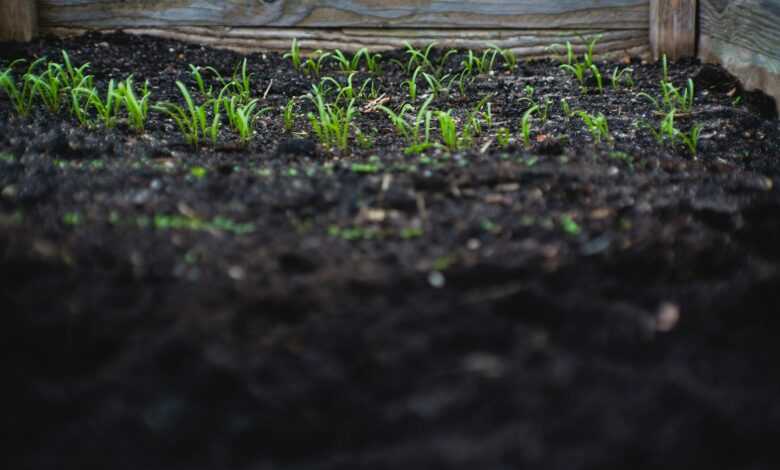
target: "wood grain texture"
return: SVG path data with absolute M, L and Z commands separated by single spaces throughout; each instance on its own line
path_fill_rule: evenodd
M 696 53 L 696 44 L 697 0 L 650 0 L 649 18 L 650 42 L 654 60 L 659 60 L 663 54 L 673 60 L 685 57 L 694 57 Z
M 293 38 L 297 38 L 304 52 L 319 49 L 351 51 L 364 47 L 377 51 L 402 48 L 407 40 L 419 48 L 435 41 L 441 47 L 465 49 L 483 49 L 489 42 L 510 50 L 523 57 L 539 57 L 552 55 L 549 45 L 570 41 L 579 53 L 585 50 L 584 40 L 595 34 L 604 35 L 596 47 L 596 54 L 602 57 L 649 57 L 649 48 L 646 29 L 612 31 L 598 30 L 555 31 L 551 30 L 460 30 L 456 32 L 445 30 L 414 30 L 410 29 L 388 30 L 345 28 L 337 29 L 258 28 L 199 27 L 137 28 L 121 29 L 126 33 L 141 34 L 190 42 L 247 53 L 267 51 L 288 51 Z M 42 29 L 42 33 L 60 36 L 67 36 L 81 34 L 89 30 L 80 28 L 50 27 Z M 113 30 L 101 30 L 108 33 Z
M 534 29 L 567 28 L 640 29 L 648 27 L 649 0 L 485 0 L 473 1 L 439 0 L 225 0 L 217 1 L 193 0 L 39 0 L 42 26 L 59 26 L 109 28 L 183 26 L 322 27 L 367 27 L 390 28 L 413 27 L 458 28 L 499 28 Z
M 699 54 L 702 60 L 719 63 L 739 78 L 747 89 L 760 89 L 775 98 L 778 111 L 780 112 L 780 2 L 772 0 L 701 0 L 700 18 L 701 24 L 701 32 Z
M 38 23 L 37 2 L 32 0 L 0 0 L 0 41 L 30 41 L 37 33 Z

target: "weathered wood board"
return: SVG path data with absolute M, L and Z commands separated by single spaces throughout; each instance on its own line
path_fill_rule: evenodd
M 659 60 L 662 54 L 673 60 L 685 57 L 693 57 L 696 53 L 697 0 L 650 0 L 650 43 L 654 60 Z
M 482 49 L 488 44 L 494 44 L 524 57 L 551 56 L 550 44 L 571 42 L 578 53 L 585 50 L 587 39 L 599 33 L 603 36 L 594 51 L 601 57 L 650 57 L 646 30 L 581 30 L 571 31 L 549 30 L 459 30 L 457 36 L 446 30 L 416 30 L 412 29 L 390 30 L 340 28 L 335 29 L 197 27 L 178 26 L 162 28 L 122 28 L 125 33 L 148 35 L 185 41 L 247 53 L 271 50 L 284 51 L 289 50 L 293 38 L 297 38 L 304 54 L 317 49 L 340 50 L 353 52 L 363 47 L 376 51 L 402 48 L 407 41 L 420 48 L 434 42 L 440 47 L 467 49 Z M 43 32 L 61 36 L 78 35 L 87 31 L 81 28 L 48 27 Z
M 583 36 L 604 35 L 597 52 L 618 55 L 647 55 L 649 0 L 567 0 L 552 2 L 545 0 L 483 0 L 467 2 L 448 0 L 229 0 L 215 1 L 193 0 L 39 0 L 43 32 L 67 34 L 88 29 L 107 30 L 121 29 L 128 32 L 180 39 L 245 52 L 288 49 L 292 38 L 298 38 L 304 50 L 327 49 L 356 50 L 362 47 L 378 50 L 402 47 L 407 40 L 418 46 L 435 41 L 443 47 L 479 49 L 492 42 L 524 56 L 548 55 L 551 44 L 569 41 L 580 51 L 583 46 Z
M 405 28 L 409 27 L 448 28 L 507 28 L 520 29 L 579 28 L 634 29 L 647 28 L 649 0 L 490 0 L 468 1 L 444 0 L 224 0 L 220 1 L 186 0 L 39 0 L 42 25 L 109 28 L 189 26 L 316 27 Z
M 0 0 L 0 41 L 29 41 L 36 35 L 38 25 L 37 2 L 32 0 Z
M 701 33 L 699 45 L 699 54 L 702 60 L 719 63 L 732 73 L 739 77 L 747 89 L 760 89 L 775 98 L 778 110 L 780 112 L 780 1 L 774 0 L 700 0 L 700 13 Z

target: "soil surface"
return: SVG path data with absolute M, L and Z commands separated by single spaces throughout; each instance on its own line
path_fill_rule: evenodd
M 324 148 L 310 139 L 309 100 L 300 99 L 292 133 L 283 128 L 282 109 L 289 98 L 307 93 L 314 81 L 276 53 L 248 56 L 253 91 L 271 110 L 256 124 L 257 137 L 244 149 L 227 131 L 221 143 L 193 151 L 163 114 L 152 113 L 145 133 L 82 127 L 65 112 L 55 117 L 39 109 L 28 119 L 17 118 L 4 94 L 0 101 L 0 275 L 3 469 L 342 469 L 349 468 L 548 469 L 775 469 L 780 462 L 775 449 L 780 433 L 780 269 L 780 132 L 765 97 L 748 94 L 724 71 L 692 61 L 670 64 L 671 80 L 680 86 L 693 76 L 697 94 L 692 112 L 678 120 L 681 128 L 703 125 L 697 159 L 681 145 L 662 145 L 639 123 L 660 121 L 640 91 L 657 96 L 661 67 L 636 61 L 600 67 L 632 66 L 636 87 L 584 93 L 554 61 L 541 60 L 478 77 L 462 94 L 455 88 L 434 100 L 434 109 L 451 110 L 461 123 L 474 104 L 490 93 L 494 123 L 465 151 L 406 155 L 386 116 L 363 100 L 356 124 L 374 143 L 342 152 Z M 177 100 L 176 79 L 194 87 L 187 64 L 208 65 L 229 76 L 242 57 L 233 53 L 159 39 L 113 34 L 0 46 L 0 68 L 16 58 L 58 57 L 65 48 L 74 63 L 88 63 L 101 91 L 109 78 L 149 80 L 153 100 Z M 499 148 L 495 129 L 504 126 L 517 138 L 528 86 L 552 101 L 548 122 L 533 121 L 531 149 L 518 142 Z M 385 55 L 385 73 L 373 78 L 392 108 L 408 100 L 403 71 L 388 59 L 406 59 L 403 50 Z M 615 142 L 596 144 L 578 117 L 565 118 L 559 99 L 576 109 L 605 113 Z M 461 50 L 443 65 L 454 72 L 465 55 Z M 323 74 L 346 79 L 328 62 Z

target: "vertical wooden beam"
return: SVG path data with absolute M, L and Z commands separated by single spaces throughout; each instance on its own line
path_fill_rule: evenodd
M 696 34 L 697 0 L 650 0 L 650 44 L 654 59 L 657 60 L 665 53 L 669 59 L 674 60 L 684 57 L 694 57 L 696 53 Z
M 37 35 L 38 23 L 37 4 L 37 0 L 0 0 L 0 41 L 29 41 Z

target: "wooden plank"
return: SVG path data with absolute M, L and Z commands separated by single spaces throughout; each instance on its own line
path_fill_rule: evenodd
M 29 41 L 36 36 L 38 24 L 37 3 L 31 0 L 0 0 L 0 41 Z
M 719 63 L 741 80 L 744 87 L 749 90 L 760 89 L 774 98 L 780 113 L 780 2 L 765 0 L 701 0 L 700 18 L 701 26 L 700 49 L 700 58 L 705 61 Z
M 659 60 L 663 54 L 673 60 L 685 57 L 694 57 L 696 53 L 696 34 L 697 0 L 650 0 L 650 11 L 649 15 L 650 23 L 650 43 L 654 59 Z
M 400 28 L 404 27 L 545 29 L 558 28 L 645 29 L 648 23 L 649 0 L 482 0 L 478 1 L 432 0 L 226 0 L 219 1 L 188 0 L 40 0 L 41 23 L 47 26 L 60 26 L 106 28 L 192 26 L 343 27 Z
M 577 51 L 583 51 L 588 37 L 598 34 L 604 35 L 595 50 L 600 57 L 649 57 L 647 29 L 610 31 L 606 30 L 579 30 L 567 31 L 545 30 L 507 30 L 465 29 L 456 31 L 444 30 L 424 30 L 402 29 L 398 30 L 345 28 L 335 29 L 201 27 L 190 26 L 160 28 L 138 28 L 122 29 L 125 33 L 142 34 L 191 42 L 218 48 L 230 49 L 244 54 L 271 50 L 284 51 L 289 50 L 292 39 L 297 38 L 303 50 L 327 49 L 331 50 L 354 51 L 363 47 L 378 51 L 400 48 L 408 41 L 418 47 L 427 45 L 434 41 L 441 47 L 464 49 L 480 49 L 491 43 L 511 50 L 520 56 L 527 57 L 551 56 L 550 45 L 570 41 Z M 66 36 L 85 33 L 85 28 L 48 27 L 43 29 L 44 33 L 59 36 Z

